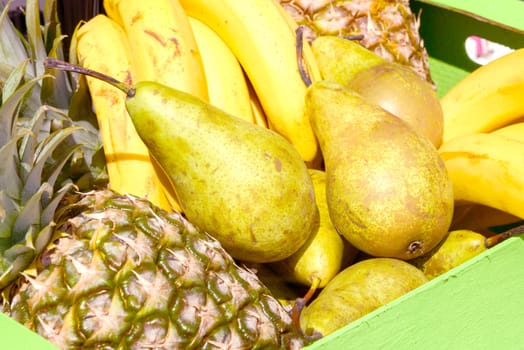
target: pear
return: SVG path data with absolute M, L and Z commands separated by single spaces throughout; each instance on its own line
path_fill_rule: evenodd
M 299 283 L 306 286 L 315 286 L 315 288 L 322 288 L 339 272 L 343 264 L 349 264 L 356 256 L 357 250 L 349 244 L 345 244 L 345 239 L 337 232 L 332 223 L 330 218 L 326 200 L 326 175 L 324 171 L 315 169 L 309 169 L 315 192 L 315 196 L 320 217 L 320 225 L 317 231 L 311 235 L 304 245 L 295 253 L 286 259 L 279 261 L 270 264 L 270 267 L 286 280 L 290 282 Z
M 337 82 L 343 85 L 352 80 L 359 72 L 364 71 L 374 66 L 389 62 L 384 58 L 365 48 L 356 41 L 337 36 L 327 35 L 316 37 L 311 44 L 312 50 L 316 59 L 323 79 Z
M 306 96 L 306 111 L 318 140 L 324 157 L 326 176 L 326 197 L 331 220 L 337 231 L 359 250 L 376 257 L 392 257 L 407 260 L 420 256 L 431 250 L 446 236 L 452 219 L 454 202 L 452 185 L 444 164 L 437 151 L 428 139 L 415 132 L 405 122 L 381 108 L 369 103 L 354 92 L 337 83 L 325 81 L 318 81 L 309 86 Z
M 439 98 L 433 86 L 410 68 L 397 63 L 388 61 L 354 41 L 335 36 L 323 36 L 314 40 L 312 44 L 313 50 L 318 61 L 323 79 L 333 81 L 346 86 L 357 92 L 369 102 L 380 106 L 403 120 L 416 131 L 429 138 L 436 148 L 441 146 L 443 135 L 443 113 Z
M 332 279 L 313 301 L 302 310 L 300 317 L 300 325 L 303 332 L 307 335 L 319 335 L 326 336 L 381 306 L 386 304 L 427 282 L 425 275 L 417 268 L 405 261 L 391 258 L 371 258 L 353 264 L 343 270 Z
M 235 259 L 253 262 L 269 262 L 284 259 L 297 251 L 318 227 L 319 216 L 316 204 L 313 185 L 306 166 L 296 149 L 286 139 L 274 132 L 230 115 L 192 95 L 152 82 L 139 82 L 133 89 L 134 93 L 127 98 L 126 107 L 138 133 L 154 157 L 166 172 L 171 180 L 183 210 L 189 220 L 219 240 L 224 247 Z
M 155 82 L 143 81 L 131 86 L 106 75 L 48 57 L 45 64 L 47 68 L 61 69 L 91 76 L 102 80 L 126 93 L 126 108 L 137 132 L 155 159 L 169 177 L 185 215 L 192 223 L 216 238 L 233 258 L 245 261 L 263 263 L 285 259 L 297 251 L 318 228 L 319 218 L 312 181 L 307 168 L 299 153 L 290 142 L 275 132 L 233 116 L 192 95 Z
M 507 231 L 488 237 L 480 233 L 471 230 L 463 229 L 458 230 L 452 230 L 443 241 L 428 253 L 413 260 L 409 262 L 418 267 L 430 280 L 456 267 L 487 250 L 497 244 L 514 235 L 513 231 Z M 520 229 L 517 234 L 523 232 Z

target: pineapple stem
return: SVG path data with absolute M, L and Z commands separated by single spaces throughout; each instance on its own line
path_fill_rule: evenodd
M 111 85 L 125 93 L 128 97 L 132 97 L 135 93 L 135 89 L 127 84 L 112 77 L 108 75 L 83 67 L 64 61 L 56 59 L 48 57 L 44 60 L 44 68 L 55 69 L 81 74 L 95 78 L 110 84 Z

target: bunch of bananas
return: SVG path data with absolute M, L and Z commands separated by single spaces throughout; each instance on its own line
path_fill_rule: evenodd
M 514 51 L 473 71 L 443 96 L 441 100 L 444 116 L 444 141 L 439 150 L 453 182 L 455 198 L 457 206 L 465 204 L 493 208 L 494 215 L 498 216 L 502 213 L 510 214 L 517 218 L 524 218 L 524 135 L 524 48 Z
M 274 130 L 285 137 L 295 146 L 306 162 L 318 159 L 319 152 L 316 140 L 308 120 L 303 113 L 306 87 L 297 66 L 296 23 L 278 3 L 271 1 L 248 2 L 233 0 L 210 1 L 202 0 L 153 0 L 146 2 L 138 0 L 104 0 L 105 14 L 100 14 L 78 27 L 73 36 L 74 55 L 83 66 L 129 83 L 150 80 L 190 93 L 238 117 Z M 150 156 L 148 151 L 134 129 L 124 105 L 125 95 L 109 85 L 92 78 L 87 79 L 102 134 L 111 188 L 121 193 L 129 193 L 145 197 L 163 208 L 181 210 L 175 194 L 164 173 Z M 304 42 L 302 53 L 304 65 L 310 78 L 315 81 L 320 75 L 310 47 Z

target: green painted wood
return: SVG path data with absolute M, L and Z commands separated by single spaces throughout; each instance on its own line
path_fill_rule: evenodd
M 55 346 L 37 334 L 31 331 L 22 325 L 13 320 L 4 314 L 0 312 L 0 321 L 1 339 L 0 344 L 2 349 L 9 350 L 11 349 L 16 350 L 58 350 Z
M 443 97 L 447 91 L 448 91 L 456 84 L 461 80 L 467 76 L 470 72 L 437 59 L 429 56 L 429 62 L 432 79 L 433 79 L 437 87 L 437 94 L 439 98 Z
M 500 0 L 496 1 L 488 0 L 463 1 L 441 0 L 437 1 L 418 0 L 410 2 L 414 13 L 420 13 L 420 34 L 424 41 L 428 52 L 430 56 L 451 65 L 470 72 L 480 66 L 467 57 L 465 42 L 469 36 L 475 35 L 512 48 L 524 47 L 524 1 L 516 0 Z M 450 7 L 452 3 L 456 3 L 452 10 Z
M 483 350 L 502 349 L 522 349 L 524 345 L 524 333 L 519 328 L 519 324 L 524 318 L 524 299 L 522 295 L 524 288 L 524 237 L 514 237 L 496 246 L 456 268 L 354 322 L 334 333 L 310 345 L 307 350 L 373 349 L 388 350 L 420 350 L 467 349 Z
M 520 0 L 459 0 L 422 0 L 422 1 L 460 10 L 468 12 L 472 14 L 484 17 L 503 25 L 509 26 L 517 29 L 524 30 L 524 2 Z

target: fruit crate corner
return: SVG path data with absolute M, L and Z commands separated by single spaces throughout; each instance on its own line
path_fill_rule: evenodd
M 501 0 L 496 2 L 489 0 L 466 0 L 458 2 L 451 0 L 413 0 L 410 5 L 414 13 L 420 15 L 420 33 L 430 57 L 429 59 L 431 74 L 437 86 L 439 96 L 443 96 L 451 87 L 472 71 L 480 66 L 468 54 L 466 50 L 466 40 L 472 36 L 488 40 L 494 43 L 506 46 L 513 49 L 524 47 L 524 1 L 518 0 Z

